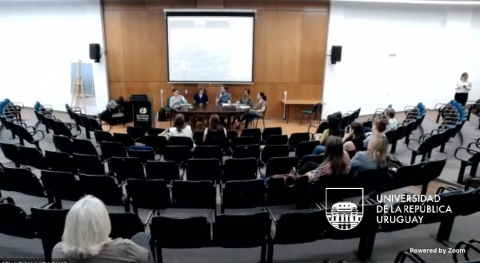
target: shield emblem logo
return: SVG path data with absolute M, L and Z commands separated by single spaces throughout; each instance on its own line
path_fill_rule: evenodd
M 354 203 L 349 201 L 342 201 L 334 203 L 331 208 L 326 210 L 326 216 L 329 223 L 335 228 L 339 230 L 346 231 L 350 230 L 356 227 L 361 221 L 363 216 L 364 192 L 364 188 L 326 188 L 325 195 L 325 207 L 327 207 L 328 201 L 328 195 L 333 196 L 343 196 L 342 193 L 346 193 L 346 196 L 351 196 L 352 193 L 357 193 L 358 190 L 358 196 L 361 196 L 362 200 L 360 205 Z M 362 207 L 359 210 L 359 206 Z

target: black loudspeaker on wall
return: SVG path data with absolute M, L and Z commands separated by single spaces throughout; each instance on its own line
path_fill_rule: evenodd
M 90 59 L 94 60 L 97 64 L 98 62 L 99 64 L 101 55 L 100 52 L 100 45 L 98 44 L 91 44 L 89 45 L 90 49 Z
M 342 50 L 342 46 L 332 46 L 331 53 L 331 62 L 332 64 L 336 64 L 336 62 L 340 62 L 341 60 Z

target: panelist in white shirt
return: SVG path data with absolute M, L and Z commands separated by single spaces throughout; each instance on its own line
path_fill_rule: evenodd
M 179 93 L 178 89 L 174 88 L 173 90 L 173 94 L 170 98 L 169 103 L 169 107 L 172 108 L 177 108 L 181 106 L 181 104 L 186 104 L 187 102 L 185 98 L 181 95 Z
M 455 97 L 455 101 L 456 101 L 464 106 L 465 106 L 466 103 L 468 99 L 468 93 L 471 91 L 472 87 L 472 83 L 468 81 L 469 77 L 467 73 L 463 73 L 459 82 L 457 82 L 455 90 L 456 90 Z

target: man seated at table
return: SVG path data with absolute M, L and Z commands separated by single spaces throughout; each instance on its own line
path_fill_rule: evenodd
M 216 94 L 216 103 L 218 106 L 222 106 L 222 104 L 230 104 L 231 102 L 231 95 L 232 94 L 228 93 L 228 88 L 225 86 L 221 86 L 220 90 L 221 91 Z

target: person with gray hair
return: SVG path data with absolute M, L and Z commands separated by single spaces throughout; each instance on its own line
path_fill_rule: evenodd
M 90 195 L 89 195 L 76 202 L 67 214 L 62 241 L 53 248 L 52 259 L 69 259 L 69 262 L 89 262 L 93 263 L 128 262 L 144 263 L 149 262 L 149 249 L 138 245 L 134 241 L 137 235 L 142 235 L 146 238 L 145 233 L 137 233 L 131 240 L 119 238 L 113 240 L 109 237 L 111 230 L 111 224 L 108 211 L 102 201 Z
M 387 131 L 391 130 L 395 130 L 396 129 L 398 125 L 398 121 L 395 118 L 395 110 L 391 107 L 389 107 L 385 109 L 384 115 L 388 122 L 387 127 Z

